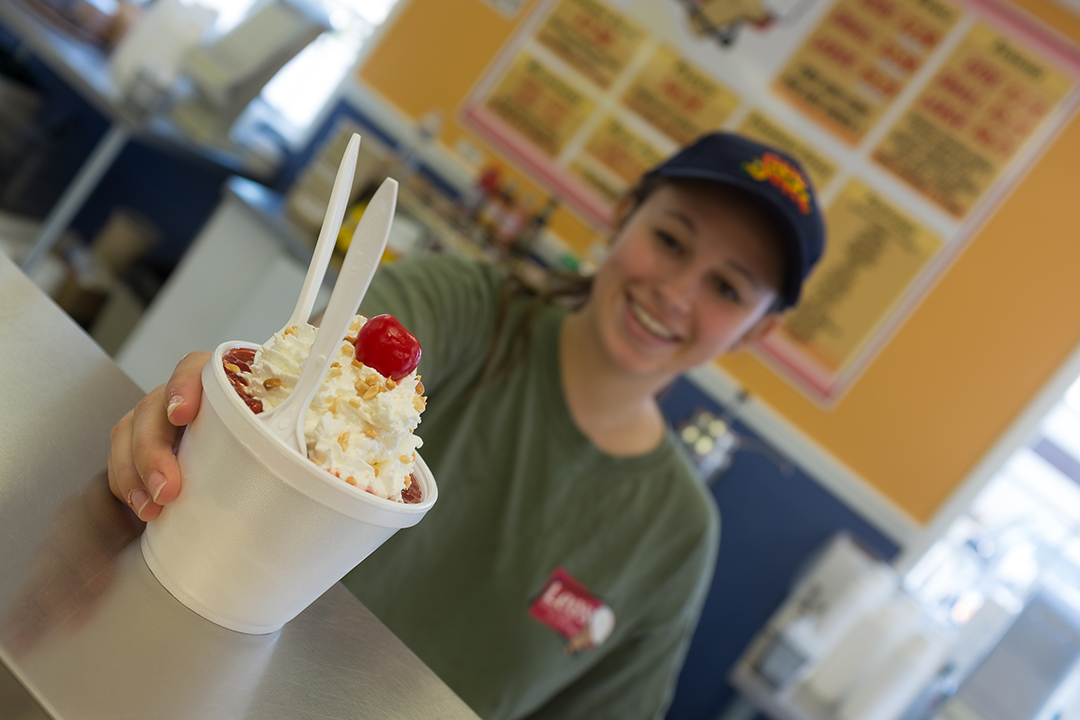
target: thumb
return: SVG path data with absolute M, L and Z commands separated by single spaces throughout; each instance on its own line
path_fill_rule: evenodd
M 211 353 L 200 351 L 189 353 L 179 362 L 166 385 L 165 399 L 166 405 L 166 413 L 171 424 L 175 426 L 183 426 L 190 423 L 198 413 L 202 397 L 202 389 L 201 376 L 202 370 L 211 357 Z

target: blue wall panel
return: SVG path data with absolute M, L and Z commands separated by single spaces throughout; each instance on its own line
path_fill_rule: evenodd
M 785 475 L 770 457 L 750 450 L 738 451 L 731 466 L 711 486 L 722 517 L 721 545 L 712 587 L 688 655 L 669 714 L 670 720 L 710 720 L 723 711 L 734 695 L 725 678 L 749 642 L 785 598 L 795 576 L 814 551 L 839 530 L 847 530 L 870 550 L 886 560 L 892 559 L 900 548 L 800 469 Z M 665 393 L 661 405 L 670 422 L 676 425 L 702 408 L 719 414 L 723 408 L 689 380 L 680 379 Z M 748 427 L 736 422 L 736 430 L 741 436 L 756 437 Z

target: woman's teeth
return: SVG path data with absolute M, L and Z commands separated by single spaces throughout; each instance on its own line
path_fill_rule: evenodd
M 665 340 L 674 340 L 676 336 L 661 323 L 645 311 L 642 307 L 632 300 L 629 304 L 631 311 L 636 319 L 650 332 Z

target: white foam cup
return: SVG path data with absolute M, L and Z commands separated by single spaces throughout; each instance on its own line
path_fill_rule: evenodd
M 397 531 L 418 523 L 437 500 L 437 487 L 429 469 L 418 454 L 414 474 L 420 485 L 422 501 L 413 505 L 388 500 L 350 486 L 272 436 L 232 388 L 222 367 L 222 356 L 235 348 L 258 348 L 250 343 L 228 342 L 218 346 L 202 374 L 203 398 L 198 415 L 185 431 L 177 453 L 183 481 L 180 495 L 149 523 L 142 537 L 142 554 L 155 577 L 179 601 L 211 622 L 240 632 L 258 634 L 273 632 L 293 618 Z

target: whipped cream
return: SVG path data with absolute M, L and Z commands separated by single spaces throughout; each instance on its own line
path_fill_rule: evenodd
M 383 498 L 401 502 L 403 490 L 411 484 L 416 451 L 423 443 L 414 433 L 426 404 L 423 386 L 415 372 L 395 382 L 356 360 L 352 342 L 367 318 L 356 315 L 343 343 L 317 391 L 305 417 L 304 431 L 309 459 L 350 484 Z M 248 381 L 251 395 L 261 400 L 266 411 L 285 401 L 295 387 L 316 335 L 316 328 L 305 323 L 275 334 L 257 351 L 249 373 L 241 373 Z

